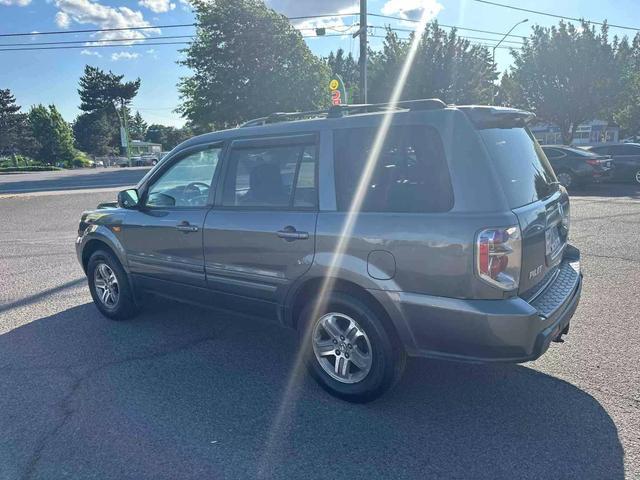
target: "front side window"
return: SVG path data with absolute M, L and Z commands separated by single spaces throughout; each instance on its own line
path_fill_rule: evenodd
M 315 145 L 299 144 L 243 148 L 243 147 L 233 149 L 229 158 L 229 170 L 225 179 L 223 205 L 236 207 L 285 208 L 313 208 L 317 206 L 317 182 L 316 175 L 317 149 Z
M 214 176 L 219 160 L 221 148 L 215 147 L 189 154 L 172 165 L 151 187 L 147 196 L 146 205 L 150 207 L 201 207 L 207 204 Z
M 449 211 L 453 205 L 453 194 L 449 171 L 440 137 L 435 129 L 425 126 L 391 127 L 385 139 L 381 153 L 377 159 L 362 199 L 355 198 L 359 182 L 363 175 L 372 150 L 377 132 L 377 128 L 357 128 L 336 130 L 334 134 L 334 166 L 338 209 L 342 211 L 351 211 L 355 209 L 366 212 L 431 213 Z

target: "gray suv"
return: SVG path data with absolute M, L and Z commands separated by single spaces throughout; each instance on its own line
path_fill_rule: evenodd
M 472 362 L 526 362 L 537 358 L 569 331 L 569 323 L 579 301 L 582 281 L 579 250 L 569 245 L 569 198 L 528 129 L 531 113 L 508 108 L 447 106 L 439 100 L 421 100 L 394 105 L 338 106 L 324 112 L 275 114 L 234 129 L 195 137 L 178 146 L 144 177 L 136 188 L 119 193 L 117 203 L 103 205 L 82 215 L 76 246 L 96 306 L 105 316 L 118 320 L 129 318 L 144 305 L 143 298 L 152 294 L 271 318 L 299 333 L 301 354 L 312 376 L 329 392 L 348 401 L 363 402 L 379 397 L 400 379 L 407 355 Z

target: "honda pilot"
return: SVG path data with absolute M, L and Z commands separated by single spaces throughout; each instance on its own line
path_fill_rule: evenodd
M 97 309 L 110 319 L 125 320 L 137 314 L 149 294 L 270 318 L 298 332 L 301 355 L 311 375 L 330 393 L 348 401 L 365 402 L 382 395 L 400 379 L 407 356 L 474 362 L 528 362 L 541 356 L 553 341 L 562 341 L 578 304 L 582 285 L 579 251 L 569 244 L 570 200 L 527 126 L 534 115 L 517 109 L 476 106 L 448 106 L 438 100 L 422 100 L 389 105 L 336 106 L 327 111 L 271 115 L 234 129 L 201 135 L 184 142 L 158 163 L 134 188 L 119 193 L 117 201 L 83 213 L 75 246 Z

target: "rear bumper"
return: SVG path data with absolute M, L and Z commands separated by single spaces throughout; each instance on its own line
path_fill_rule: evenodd
M 535 297 L 527 300 L 518 297 L 502 300 L 468 300 L 437 297 L 410 293 L 371 291 L 389 311 L 409 355 L 474 362 L 506 362 L 519 363 L 533 360 L 541 356 L 549 347 L 550 343 L 568 331 L 570 322 L 579 302 L 582 286 L 582 275 L 580 271 L 580 255 L 578 250 L 569 246 L 557 274 L 547 287 Z

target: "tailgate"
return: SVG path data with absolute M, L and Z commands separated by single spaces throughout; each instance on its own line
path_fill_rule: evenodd
M 519 294 L 526 298 L 531 297 L 552 280 L 562 258 L 563 251 L 567 244 L 569 215 L 569 200 L 565 191 L 558 191 L 548 198 L 513 210 L 518 219 L 522 233 L 522 265 L 519 288 Z

